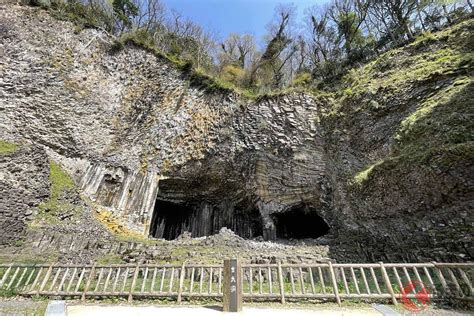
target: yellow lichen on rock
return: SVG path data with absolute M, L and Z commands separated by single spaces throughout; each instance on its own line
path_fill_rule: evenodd
M 138 239 L 136 240 L 146 239 L 144 236 L 125 227 L 115 215 L 110 211 L 102 209 L 96 209 L 95 216 L 98 221 L 106 227 L 109 231 L 115 235 L 120 238 L 129 239 Z

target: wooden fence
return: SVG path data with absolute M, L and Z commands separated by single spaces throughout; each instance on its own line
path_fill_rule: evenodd
M 300 298 L 331 299 L 340 304 L 343 299 L 391 300 L 394 305 L 400 299 L 403 291 L 409 292 L 411 286 L 419 282 L 425 286 L 429 298 L 445 298 L 449 297 L 465 299 L 473 299 L 472 281 L 474 269 L 474 264 L 409 263 L 346 264 L 326 263 L 322 264 L 299 264 L 243 265 L 243 298 L 269 298 L 277 299 L 284 303 L 286 298 Z M 406 298 L 414 298 L 416 293 L 406 293 Z
M 402 289 L 407 287 L 412 282 L 423 282 L 431 299 L 440 299 L 451 298 L 469 300 L 474 300 L 472 282 L 474 270 L 474 263 L 391 263 L 357 264 L 318 263 L 316 264 L 249 264 L 241 266 L 241 285 L 244 300 L 278 300 L 284 303 L 288 299 L 318 299 L 333 300 L 340 304 L 342 300 L 353 299 L 376 300 L 389 300 L 395 304 L 401 297 Z M 46 265 L 12 264 L 0 266 L 0 293 L 33 296 L 48 296 L 79 297 L 83 300 L 89 297 L 124 297 L 129 299 L 169 297 L 178 300 L 196 298 L 221 298 L 223 294 L 223 265 L 151 265 L 68 265 L 60 264 Z M 412 293 L 405 295 L 410 298 L 416 295 Z

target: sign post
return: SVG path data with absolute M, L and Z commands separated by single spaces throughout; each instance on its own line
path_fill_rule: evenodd
M 241 269 L 240 262 L 236 259 L 225 259 L 224 262 L 224 271 L 223 294 L 223 312 L 240 312 L 242 309 L 242 294 Z

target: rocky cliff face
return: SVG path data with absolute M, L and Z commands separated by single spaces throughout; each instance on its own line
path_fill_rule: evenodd
M 49 170 L 47 162 L 48 157 L 43 149 L 32 146 L 30 147 L 24 147 L 15 152 L 0 154 L 0 164 L 2 168 L 0 172 L 0 237 L 0 244 L 11 244 L 20 239 L 24 234 L 27 221 L 30 220 L 33 214 L 33 209 L 38 206 L 41 201 L 49 197 L 48 182 Z
M 332 252 L 340 261 L 356 257 L 371 260 L 386 259 L 391 253 L 391 260 L 464 259 L 470 258 L 469 212 L 472 208 L 471 188 L 472 152 L 467 142 L 459 154 L 452 146 L 438 155 L 434 151 L 419 162 L 405 163 L 410 152 L 395 153 L 398 137 L 410 138 L 402 123 L 422 107 L 424 101 L 449 86 L 460 86 L 456 80 L 471 73 L 472 59 L 467 65 L 449 64 L 449 75 L 435 76 L 420 82 L 406 81 L 406 90 L 386 91 L 387 85 L 373 89 L 349 77 L 346 89 L 358 87 L 357 94 L 313 96 L 301 93 L 260 98 L 256 101 L 249 101 L 230 91 L 208 91 L 168 61 L 130 44 L 118 52 L 111 51 L 111 38 L 100 31 L 87 29 L 76 33 L 71 23 L 56 21 L 42 10 L 7 4 L 0 9 L 1 51 L 0 139 L 20 144 L 39 147 L 69 172 L 86 199 L 91 199 L 97 207 L 111 210 L 128 228 L 144 235 L 172 239 L 188 230 L 195 237 L 213 234 L 226 226 L 247 239 L 263 235 L 266 240 L 281 237 L 319 237 L 329 231 L 333 237 Z M 2 215 L 14 209 L 13 202 L 1 203 Z M 19 153 L 2 160 L 2 164 L 20 162 Z M 2 186 L 2 196 L 15 188 L 13 184 Z M 473 31 L 469 20 L 460 29 Z M 458 45 L 460 55 L 469 50 Z M 370 73 L 374 80 L 386 80 Z M 472 86 L 463 81 L 463 90 Z M 439 166 L 440 159 L 450 164 Z
M 368 64 L 352 71 L 344 78 L 339 99 L 339 108 L 324 120 L 325 130 L 330 131 L 326 138 L 328 158 L 332 176 L 335 206 L 343 217 L 344 235 L 352 235 L 359 245 L 359 251 L 372 260 L 383 258 L 390 260 L 401 258 L 406 261 L 423 260 L 468 260 L 473 256 L 472 239 L 473 180 L 469 175 L 473 172 L 472 104 L 473 88 L 473 41 L 467 40 L 474 27 L 471 20 L 435 34 L 429 34 L 404 47 L 390 51 Z M 349 181 L 337 181 L 344 177 Z M 338 238 L 344 242 L 345 237 Z

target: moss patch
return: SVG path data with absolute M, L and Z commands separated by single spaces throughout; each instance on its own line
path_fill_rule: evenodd
M 383 162 L 384 161 L 380 161 L 366 167 L 365 169 L 359 172 L 354 176 L 353 181 L 354 184 L 360 185 L 367 180 L 372 171 L 375 167 Z
M 417 153 L 408 153 L 397 156 L 389 157 L 370 166 L 359 173 L 353 178 L 352 185 L 357 184 L 355 187 L 369 186 L 372 178 L 378 175 L 390 176 L 390 174 L 397 174 L 399 176 L 416 168 L 423 166 L 430 168 L 435 168 L 442 171 L 445 171 L 458 165 L 464 162 L 474 161 L 474 141 L 464 143 L 433 148 Z
M 50 195 L 49 199 L 38 206 L 39 212 L 35 220 L 32 224 L 33 226 L 40 225 L 42 221 L 52 224 L 58 223 L 62 219 L 74 217 L 80 213 L 80 207 L 77 206 L 70 203 L 66 200 L 67 194 L 71 194 L 74 189 L 74 182 L 70 176 L 64 171 L 60 165 L 53 161 L 50 161 L 50 173 L 49 177 L 50 185 Z
M 19 149 L 19 145 L 1 140 L 0 141 L 0 154 L 9 154 L 14 152 L 18 150 Z
M 403 120 L 395 137 L 397 141 L 394 150 L 396 154 L 413 152 L 417 152 L 431 148 L 453 144 L 458 144 L 474 140 L 474 123 L 471 118 L 474 114 L 474 109 L 472 106 L 472 96 L 474 93 L 474 80 L 471 78 L 462 77 L 455 80 L 452 84 L 445 88 L 438 90 L 435 94 L 428 98 L 419 105 L 416 110 Z
M 469 35 L 474 27 L 474 20 L 469 20 L 444 30 L 433 34 L 424 35 L 411 44 L 407 46 L 391 50 L 383 54 L 373 61 L 361 67 L 350 70 L 342 79 L 342 85 L 338 94 L 342 103 L 347 99 L 358 100 L 349 104 L 357 104 L 352 110 L 364 109 L 371 111 L 369 102 L 362 101 L 367 98 L 373 99 L 376 95 L 381 95 L 386 99 L 399 93 L 404 93 L 406 89 L 411 88 L 418 83 L 432 82 L 445 78 L 466 74 L 474 67 L 474 55 L 470 46 Z
M 51 199 L 57 199 L 64 193 L 74 188 L 74 183 L 71 177 L 63 170 L 61 166 L 53 161 L 50 161 L 50 172 L 51 194 Z
M 5 252 L 5 253 L 0 254 L 0 264 L 9 264 L 13 262 L 17 262 L 25 264 L 41 264 L 48 263 L 57 262 L 59 255 L 54 251 L 52 252 L 44 252 L 40 254 L 29 254 L 24 252 L 15 254 Z

